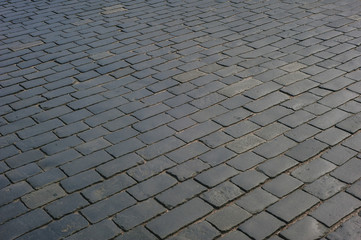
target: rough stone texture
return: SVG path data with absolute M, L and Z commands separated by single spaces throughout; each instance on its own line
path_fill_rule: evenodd
M 323 238 L 328 239 L 359 238 L 359 232 L 354 226 L 360 221 L 354 219 L 359 213 L 361 165 L 361 96 L 361 49 L 360 0 L 325 1 L 321 0 L 303 1 L 261 0 L 225 1 L 221 0 L 137 1 L 105 0 L 62 1 L 57 0 L 17 1 L 0 1 L 0 239 L 264 239 Z M 316 230 L 316 221 L 331 227 Z
M 285 230 L 281 232 L 281 235 L 288 239 L 303 240 L 312 239 L 318 239 L 322 237 L 326 233 L 328 229 L 323 225 L 311 217 L 307 216 Z M 301 235 L 300 232 L 304 232 Z

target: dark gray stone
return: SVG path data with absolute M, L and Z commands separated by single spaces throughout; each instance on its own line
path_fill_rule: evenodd
M 244 223 L 240 225 L 239 230 L 240 230 L 253 238 L 258 240 L 267 238 L 269 236 L 283 226 L 284 226 L 284 223 L 271 215 L 265 212 L 263 212 L 259 214 L 254 216 L 248 220 Z
M 206 203 L 198 198 L 194 198 L 186 203 L 154 219 L 147 224 L 147 228 L 160 237 L 164 238 L 177 231 L 183 227 L 201 218 L 213 210 L 211 206 Z
M 344 192 L 338 194 L 327 200 L 319 206 L 316 210 L 311 213 L 311 216 L 323 223 L 327 226 L 330 227 L 349 214 L 361 206 L 361 201 Z
M 315 205 L 319 202 L 319 199 L 318 199 L 311 195 L 302 191 L 303 190 L 297 190 L 268 208 L 267 211 L 268 211 L 278 217 L 288 222 L 307 211 L 309 209 Z

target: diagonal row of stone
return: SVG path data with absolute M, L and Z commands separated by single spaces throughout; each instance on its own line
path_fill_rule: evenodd
M 357 0 L 309 0 L 300 2 L 279 0 L 262 1 L 246 0 L 167 0 L 76 0 L 72 1 L 50 0 L 35 1 L 9 0 L 0 4 L 0 238 L 5 239 L 236 239 L 361 239 L 360 225 L 361 193 L 361 2 Z

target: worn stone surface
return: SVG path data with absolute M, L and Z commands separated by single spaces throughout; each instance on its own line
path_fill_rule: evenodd
M 40 0 L 36 1 L 0 1 L 0 185 L 0 239 L 287 239 L 337 239 L 360 238 L 356 227 L 360 208 L 361 146 L 361 76 L 361 49 L 360 0 L 321 1 L 235 0 L 123 1 L 119 0 L 81 1 Z

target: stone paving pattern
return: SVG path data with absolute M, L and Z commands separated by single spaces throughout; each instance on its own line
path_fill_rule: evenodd
M 141 240 L 166 239 L 222 240 L 241 239 L 361 239 L 361 69 L 361 0 L 256 0 L 149 0 L 7 0 L 0 3 L 0 190 L 0 239 L 126 239 Z

